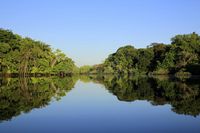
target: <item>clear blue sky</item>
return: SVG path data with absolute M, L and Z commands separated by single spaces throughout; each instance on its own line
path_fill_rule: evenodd
M 200 34 L 200 0 L 123 0 L 1 0 L 0 11 L 0 27 L 2 28 L 9 29 L 23 36 L 27 36 L 37 40 L 40 40 L 49 44 L 54 48 L 58 48 L 62 50 L 75 61 L 77 65 L 94 64 L 100 63 L 111 53 L 115 52 L 119 47 L 127 44 L 131 44 L 137 48 L 145 47 L 153 42 L 160 42 L 169 43 L 171 37 L 177 34 L 190 33 L 194 31 Z

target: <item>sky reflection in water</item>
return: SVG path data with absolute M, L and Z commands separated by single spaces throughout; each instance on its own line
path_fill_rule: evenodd
M 181 80 L 164 77 L 155 78 L 141 77 L 115 76 L 73 76 L 75 77 L 61 78 L 40 78 L 20 79 L 16 78 L 12 79 L 0 79 L 0 122 L 0 131 L 5 133 L 18 132 L 22 133 L 25 132 L 71 132 L 163 132 L 199 132 L 200 130 L 199 123 L 200 125 L 200 88 L 199 79 L 185 79 Z

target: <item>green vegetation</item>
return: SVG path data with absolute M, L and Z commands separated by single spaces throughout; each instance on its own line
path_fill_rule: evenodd
M 86 65 L 79 68 L 79 73 L 82 74 L 100 74 L 98 73 L 106 74 L 104 73 L 102 67 L 103 69 L 103 65 L 101 64 L 92 66 Z
M 112 73 L 135 74 L 142 74 L 140 73 L 147 74 L 176 74 L 177 76 L 188 75 L 199 75 L 200 73 L 200 36 L 195 33 L 191 33 L 193 34 L 179 35 L 176 36 L 171 39 L 172 40 L 171 44 L 156 43 L 152 43 L 151 45 L 146 48 L 142 49 L 137 49 L 132 46 L 126 46 L 119 48 L 116 52 L 112 54 L 107 58 L 103 64 L 102 64 L 98 66 L 102 66 L 100 68 L 96 69 L 97 73 Z
M 50 77 L 52 78 L 22 78 L 30 75 L 33 76 L 40 76 L 61 75 L 59 76 L 71 75 L 75 73 L 80 73 L 79 78 L 86 83 L 92 81 L 99 84 L 103 84 L 107 89 L 121 101 L 125 101 L 129 102 L 137 100 L 145 100 L 150 101 L 152 105 L 159 105 L 170 104 L 173 111 L 179 114 L 183 114 L 196 116 L 200 114 L 200 88 L 199 79 L 186 78 L 192 75 L 200 75 L 200 36 L 195 33 L 183 35 L 177 35 L 171 39 L 171 44 L 153 43 L 146 48 L 137 49 L 130 45 L 122 47 L 108 57 L 103 64 L 92 66 L 84 66 L 77 68 L 72 60 L 65 55 L 61 50 L 54 50 L 48 45 L 42 42 L 34 40 L 30 38 L 24 38 L 8 30 L 0 29 L 0 75 L 15 74 L 24 77 L 16 78 L 0 79 L 0 122 L 3 120 L 10 120 L 12 117 L 17 116 L 24 112 L 28 112 L 35 108 L 40 108 L 48 105 L 53 98 L 58 100 L 74 87 L 74 86 L 79 77 L 73 76 L 62 78 Z M 153 77 L 155 75 L 165 75 L 167 74 L 175 74 L 177 78 L 172 79 L 164 77 Z M 152 77 L 140 76 L 146 74 Z M 135 74 L 134 78 L 131 74 Z M 90 76 L 84 76 L 88 74 Z
M 79 73 L 82 74 L 87 74 L 91 73 L 92 66 L 86 65 L 79 68 Z
M 62 51 L 58 50 L 54 50 L 48 45 L 42 42 L 38 41 L 28 38 L 23 38 L 19 35 L 15 34 L 8 30 L 0 29 L 0 74 L 7 74 L 12 73 L 18 74 L 22 76 L 30 75 L 54 75 L 58 74 L 64 76 L 67 74 L 77 73 L 84 74 L 115 74 L 113 73 L 122 74 L 147 74 L 151 75 L 158 74 L 174 74 L 179 77 L 181 76 L 200 75 L 200 36 L 195 33 L 183 35 L 177 35 L 171 39 L 171 44 L 153 43 L 146 48 L 137 49 L 132 46 L 126 46 L 119 48 L 116 52 L 112 54 L 107 58 L 103 64 L 92 66 L 83 66 L 78 69 L 75 65 L 73 61 L 65 55 Z
M 30 73 L 35 74 L 39 74 L 37 73 L 44 74 L 68 74 L 72 73 L 77 72 L 77 68 L 72 60 L 73 59 L 68 58 L 64 53 L 59 50 L 52 50 L 49 45 L 39 41 L 36 41 L 30 38 L 23 38 L 17 34 L 13 34 L 11 31 L 7 30 L 0 29 L 0 73 L 6 73 L 4 74 L 13 73 L 17 73 L 23 76 L 25 76 Z

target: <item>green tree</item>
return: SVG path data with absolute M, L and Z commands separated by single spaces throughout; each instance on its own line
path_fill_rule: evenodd
M 12 32 L 8 30 L 0 29 L 0 72 L 3 73 L 18 73 L 22 76 L 26 76 L 27 74 L 34 73 L 43 73 L 56 74 L 61 72 L 68 73 L 72 73 L 77 72 L 77 68 L 74 63 L 72 59 L 68 58 L 62 51 L 58 50 L 54 52 L 50 46 L 42 42 L 33 40 L 34 39 L 28 38 L 23 38 L 17 34 L 13 34 Z

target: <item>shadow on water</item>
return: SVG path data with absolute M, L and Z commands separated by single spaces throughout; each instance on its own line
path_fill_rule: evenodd
M 30 112 L 33 108 L 41 108 L 46 106 L 50 104 L 53 99 L 59 100 L 69 92 L 74 86 L 79 79 L 85 83 L 91 82 L 100 84 L 104 85 L 107 90 L 114 95 L 121 101 L 132 102 L 136 100 L 146 100 L 150 102 L 153 106 L 160 105 L 170 104 L 172 107 L 172 111 L 178 114 L 182 114 L 194 116 L 198 116 L 200 113 L 200 78 L 180 79 L 173 78 L 162 76 L 164 77 L 151 77 L 143 76 L 145 77 L 123 76 L 115 76 L 111 75 L 103 76 L 87 76 L 81 75 L 80 77 L 76 76 L 61 78 L 56 77 L 46 78 L 0 78 L 0 121 L 9 120 L 16 116 L 20 115 L 22 113 L 26 113 Z

